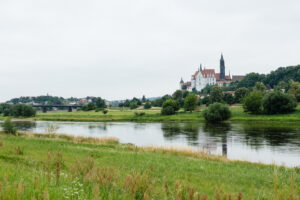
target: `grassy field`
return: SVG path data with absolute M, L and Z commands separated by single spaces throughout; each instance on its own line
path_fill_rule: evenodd
M 199 111 L 191 113 L 187 112 L 180 111 L 178 114 L 169 116 L 162 116 L 160 113 L 160 108 L 153 108 L 149 110 L 139 109 L 135 110 L 125 109 L 109 109 L 109 111 L 106 115 L 101 112 L 93 112 L 95 111 L 86 112 L 80 111 L 76 112 L 58 112 L 38 113 L 34 120 L 69 121 L 132 121 L 143 122 L 176 121 L 204 121 L 203 115 L 203 111 L 206 107 L 200 107 Z M 298 106 L 296 111 L 290 114 L 272 115 L 255 115 L 244 113 L 242 106 L 232 106 L 230 108 L 232 112 L 232 117 L 229 121 L 274 121 L 291 122 L 295 122 L 300 121 L 300 106 Z M 145 112 L 145 116 L 135 116 L 134 112 Z
M 229 161 L 222 157 L 211 156 L 198 152 L 187 150 L 144 148 L 140 148 L 130 145 L 120 145 L 115 138 L 100 139 L 78 138 L 62 135 L 30 134 L 22 134 L 18 136 L 11 136 L 0 133 L 0 200 L 27 199 L 31 200 L 90 199 L 98 200 L 103 199 L 159 199 L 174 200 L 215 199 L 219 200 L 252 199 L 286 199 L 293 200 L 300 199 L 300 170 L 274 166 L 234 161 Z

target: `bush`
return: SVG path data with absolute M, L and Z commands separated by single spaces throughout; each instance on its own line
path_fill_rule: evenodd
M 95 110 L 96 109 L 96 105 L 93 103 L 88 103 L 88 104 L 83 106 L 82 109 L 84 111 L 88 111 Z
M 194 94 L 190 94 L 185 98 L 184 103 L 184 110 L 186 111 L 190 111 L 191 113 L 194 109 L 195 111 L 195 109 L 197 105 L 197 96 Z
M 152 107 L 151 102 L 150 103 L 149 101 L 145 103 L 144 108 L 145 109 L 150 109 Z
M 215 85 L 212 89 L 211 93 L 210 94 L 210 98 L 213 103 L 216 102 L 222 102 L 223 98 L 223 92 L 221 88 L 216 86 Z
M 249 94 L 249 90 L 247 88 L 243 87 L 238 89 L 237 89 L 235 93 L 235 101 L 236 103 L 240 103 L 242 102 L 244 97 L 245 97 Z
M 32 106 L 24 104 L 18 104 L 4 110 L 4 116 L 8 116 L 21 117 L 32 117 L 36 115 L 36 111 Z
M 230 105 L 234 104 L 234 99 L 233 95 L 229 93 L 225 93 L 223 99 L 226 103 Z
M 131 108 L 129 109 L 134 109 L 138 108 L 138 106 L 137 102 L 133 101 L 134 102 L 131 102 L 129 107 Z
M 7 118 L 2 125 L 3 131 L 6 133 L 16 135 L 17 131 L 16 127 L 15 126 L 12 122 L 10 118 Z
M 264 112 L 267 114 L 279 114 L 290 113 L 294 111 L 297 106 L 297 101 L 295 97 L 293 95 L 280 92 L 281 91 L 277 91 L 275 92 L 271 92 L 266 95 L 263 99 L 263 103 L 262 101 Z
M 220 103 L 213 103 L 215 104 L 211 104 L 204 112 L 204 117 L 206 121 L 211 122 L 218 122 L 226 120 L 230 118 L 231 116 L 231 111 L 230 111 L 228 106 L 224 104 Z
M 176 114 L 174 113 L 180 109 L 179 103 L 177 101 L 170 99 L 169 99 L 165 101 L 162 106 L 161 114 L 165 115 L 169 115 Z
M 134 112 L 135 116 L 143 116 L 147 113 L 144 112 Z
M 263 109 L 262 104 L 263 95 L 262 92 L 256 91 L 252 92 L 248 95 L 249 96 L 244 97 L 243 101 L 243 105 L 244 111 L 250 113 L 254 114 L 258 114 L 262 112 Z
M 104 113 L 102 114 L 107 114 L 108 113 L 108 109 L 107 111 L 106 109 L 102 111 Z

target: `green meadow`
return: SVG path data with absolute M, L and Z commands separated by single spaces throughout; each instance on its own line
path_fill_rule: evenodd
M 82 111 L 66 112 L 66 111 L 42 113 L 38 112 L 36 117 L 31 119 L 36 120 L 61 121 L 125 121 L 148 122 L 152 122 L 175 121 L 181 122 L 188 121 L 204 121 L 203 113 L 204 107 L 200 107 L 195 111 L 191 113 L 180 110 L 177 114 L 168 116 L 164 116 L 160 114 L 160 108 L 153 108 L 148 110 L 142 109 L 137 109 L 133 110 L 127 109 L 109 109 L 107 115 L 100 112 L 91 111 L 87 112 Z M 298 106 L 295 112 L 290 114 L 266 115 L 260 115 L 248 114 L 244 112 L 242 106 L 231 106 L 232 116 L 228 121 L 272 121 L 291 122 L 295 122 L 300 121 L 300 106 Z M 145 115 L 141 116 L 136 116 L 134 112 L 145 112 Z
M 164 199 L 169 200 L 220 199 L 224 200 L 247 199 L 283 199 L 295 200 L 300 199 L 300 170 L 296 168 L 277 167 L 272 165 L 257 164 L 239 161 L 230 161 L 222 157 L 212 156 L 186 149 L 175 149 L 141 148 L 131 145 L 120 145 L 117 139 L 111 138 L 94 139 L 90 138 L 78 138 L 66 135 L 21 133 L 18 137 L 0 133 L 0 200 L 28 199 L 32 200 L 65 199 L 92 199 L 96 200 L 105 199 Z

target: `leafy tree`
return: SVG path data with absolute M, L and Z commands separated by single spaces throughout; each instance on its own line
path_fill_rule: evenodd
M 146 98 L 145 95 L 143 95 L 142 100 L 143 103 L 146 102 Z
M 238 84 L 237 87 L 239 88 L 243 87 L 247 88 L 251 88 L 254 87 L 257 82 L 264 82 L 265 78 L 265 75 L 256 73 L 251 73 L 247 74 Z
M 135 103 L 139 106 L 142 105 L 142 102 L 138 99 L 135 97 L 130 101 L 133 102 L 137 102 Z
M 138 105 L 136 101 L 132 101 L 130 104 L 130 109 L 134 109 L 138 108 Z
M 257 82 L 254 87 L 253 90 L 256 91 L 263 93 L 267 92 L 266 91 L 266 85 L 265 87 L 264 83 L 260 82 Z
M 249 94 L 249 95 L 245 97 L 243 101 L 243 105 L 244 111 L 250 113 L 254 114 L 258 114 L 262 112 L 263 108 L 262 105 L 263 93 L 259 91 L 254 91 Z
M 210 98 L 213 103 L 216 102 L 222 102 L 223 98 L 223 92 L 221 88 L 216 86 L 214 87 L 213 88 L 210 94 Z
M 247 96 L 249 92 L 249 90 L 247 88 L 243 87 L 238 89 L 237 89 L 235 93 L 235 102 L 240 103 L 242 103 L 243 98 Z
M 235 102 L 233 95 L 229 93 L 225 93 L 223 98 L 224 102 L 225 102 L 230 105 L 234 104 Z
M 183 98 L 183 94 L 182 90 L 176 90 L 172 95 L 172 97 L 173 99 L 178 101 L 182 99 Z
M 98 97 L 95 102 L 96 107 L 99 108 L 106 108 L 107 107 L 105 101 L 105 100 L 100 97 Z
M 202 102 L 201 100 L 202 104 L 205 104 L 207 106 L 211 104 L 212 102 L 209 96 L 205 96 L 202 100 Z
M 284 92 L 288 91 L 289 87 L 289 84 L 288 83 L 284 81 L 280 81 L 274 88 L 275 90 Z
M 127 98 L 124 103 L 123 102 L 124 107 L 129 107 L 130 106 L 130 102 Z
M 150 103 L 149 101 L 145 103 L 144 108 L 145 109 L 150 109 L 152 107 L 151 102 Z
M 185 90 L 183 93 L 183 98 L 185 98 L 189 95 L 189 91 Z
M 299 103 L 300 101 L 300 82 L 291 81 L 290 86 L 290 90 L 289 88 L 288 93 L 294 95 Z
M 184 110 L 186 111 L 190 111 L 191 113 L 194 109 L 195 111 L 195 109 L 197 105 L 197 96 L 195 94 L 191 94 L 187 96 L 184 101 Z
M 226 120 L 230 118 L 231 116 L 231 111 L 230 111 L 228 106 L 224 104 L 220 103 L 214 103 L 210 105 L 209 106 L 204 112 L 204 117 L 206 121 L 211 122 L 218 122 Z
M 272 88 L 273 87 L 279 84 L 280 81 L 283 81 L 287 83 L 290 81 L 288 80 L 292 80 L 300 82 L 300 65 L 297 66 L 281 67 L 267 75 L 264 82 L 265 84 L 269 84 Z
M 170 99 L 169 99 L 165 101 L 162 106 L 161 114 L 165 115 L 169 115 L 176 114 L 174 113 L 180 109 L 180 107 L 177 101 Z
M 107 114 L 108 112 L 109 111 L 105 109 L 101 112 L 103 112 L 103 114 Z
M 18 104 L 11 107 L 11 109 L 10 114 L 15 117 L 32 117 L 36 115 L 36 111 L 32 106 L 24 104 Z
M 12 122 L 10 118 L 7 118 L 1 126 L 2 126 L 4 132 L 10 134 L 16 135 L 17 130 L 15 126 Z
M 88 103 L 88 104 L 83 106 L 82 109 L 84 111 L 88 111 L 95 110 L 96 109 L 96 105 L 93 103 L 92 102 Z
M 278 91 L 274 91 L 276 92 L 271 92 L 266 95 L 265 96 L 263 99 L 263 103 L 262 101 L 264 112 L 267 114 L 279 114 L 290 113 L 294 111 L 297 106 L 297 101 L 294 95 L 289 94 Z

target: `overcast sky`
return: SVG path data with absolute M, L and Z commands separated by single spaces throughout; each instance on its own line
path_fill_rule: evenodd
M 219 61 L 221 52 L 223 52 L 226 66 L 226 74 L 230 70 L 231 74 L 241 75 L 251 72 L 267 73 L 281 66 L 295 65 L 300 63 L 300 0 L 294 0 L 125 0 L 31 0 L 0 0 L 0 102 L 14 97 L 43 95 L 47 94 L 66 97 L 100 96 L 110 100 L 140 97 L 144 94 L 148 97 L 160 96 L 175 91 L 179 86 L 180 77 L 187 81 L 201 63 L 208 68 L 214 68 L 219 73 Z

